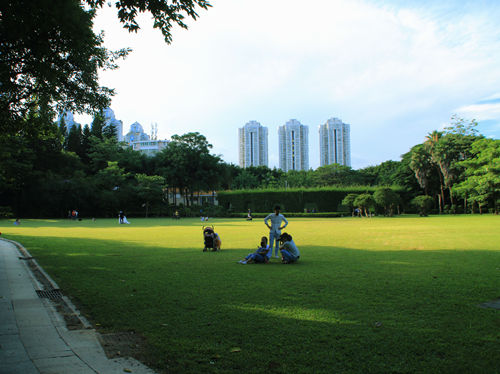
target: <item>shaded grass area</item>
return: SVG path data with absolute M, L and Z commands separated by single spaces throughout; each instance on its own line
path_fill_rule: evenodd
M 266 229 L 261 221 L 217 220 L 212 222 L 222 238 L 223 250 L 219 253 L 202 253 L 201 223 L 196 220 L 135 219 L 130 226 L 117 226 L 116 220 L 84 221 L 24 221 L 20 227 L 12 227 L 12 222 L 0 221 L 3 236 L 20 241 L 78 304 L 84 313 L 104 331 L 136 331 L 148 339 L 148 362 L 165 372 L 348 372 L 410 373 L 417 372 L 498 372 L 500 332 L 500 311 L 478 308 L 478 304 L 500 296 L 500 219 L 494 216 L 461 216 L 453 217 L 358 219 L 290 219 L 289 230 L 302 252 L 299 264 L 284 266 L 275 261 L 268 265 L 237 265 L 236 261 L 254 249 Z

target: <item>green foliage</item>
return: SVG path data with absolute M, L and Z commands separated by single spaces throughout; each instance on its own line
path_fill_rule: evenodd
M 370 210 L 374 208 L 375 204 L 375 201 L 372 195 L 373 194 L 366 193 L 362 193 L 355 198 L 353 204 L 359 208 L 361 212 L 364 212 L 367 217 L 371 215 L 371 214 Z
M 136 189 L 139 198 L 143 200 L 146 210 L 145 216 L 148 217 L 150 203 L 155 204 L 161 203 L 164 197 L 164 190 L 165 180 L 163 177 L 155 175 L 153 176 L 149 176 L 145 174 L 136 174 L 135 178 L 137 181 L 137 185 Z
M 499 213 L 498 198 L 500 195 L 500 140 L 486 139 L 479 139 L 474 142 L 471 149 L 472 157 L 459 163 L 459 165 L 464 167 L 466 179 L 461 183 L 456 185 L 453 189 L 458 195 L 467 199 L 473 204 L 477 204 L 481 213 L 485 206 L 490 205 L 495 213 Z
M 314 172 L 315 186 L 322 186 L 345 185 L 357 185 L 363 183 L 362 179 L 360 175 L 347 166 L 337 164 L 333 164 L 320 167 Z
M 380 187 L 374 192 L 373 196 L 375 203 L 380 206 L 383 207 L 385 216 L 392 216 L 394 213 L 394 208 L 399 204 L 400 198 L 398 194 L 394 192 L 391 188 L 387 187 Z
M 433 198 L 427 195 L 422 195 L 415 197 L 412 201 L 412 203 L 419 211 L 420 216 L 427 216 L 432 208 L 434 204 L 434 202 Z
M 193 197 L 195 191 L 209 191 L 217 189 L 220 184 L 219 171 L 221 167 L 221 159 L 217 156 L 210 154 L 209 150 L 212 146 L 203 135 L 196 132 L 185 134 L 180 136 L 176 135 L 172 136 L 172 140 L 164 150 L 155 156 L 154 160 L 157 173 L 164 177 L 168 186 L 172 188 L 180 190 L 184 193 L 186 205 L 190 203 L 192 199 L 188 199 L 189 196 Z
M 102 36 L 94 34 L 92 27 L 93 12 L 84 10 L 79 0 L 17 0 L 1 2 L 0 9 L 1 18 L 0 27 L 0 64 L 2 68 L 0 91 L 0 113 L 5 125 L 9 128 L 3 130 L 16 131 L 26 124 L 23 120 L 28 112 L 41 100 L 49 105 L 57 104 L 58 109 L 69 109 L 73 111 L 90 111 L 108 106 L 113 90 L 98 85 L 98 70 L 105 68 L 117 68 L 113 59 L 127 55 L 128 50 L 111 52 L 102 46 L 103 42 Z
M 349 187 L 329 187 L 309 189 L 288 189 L 264 190 L 218 191 L 218 200 L 220 205 L 237 212 L 242 212 L 250 209 L 254 212 L 270 212 L 275 205 L 280 205 L 285 212 L 304 212 L 308 205 L 316 206 L 319 212 L 333 212 L 338 211 L 343 199 L 350 193 L 361 194 L 367 191 L 375 191 L 375 187 L 365 186 L 351 186 Z
M 118 0 L 113 3 L 118 11 L 118 17 L 123 26 L 131 32 L 137 32 L 140 28 L 136 18 L 140 13 L 150 13 L 154 21 L 154 28 L 160 29 L 164 37 L 166 43 L 170 44 L 172 41 L 171 27 L 175 24 L 185 29 L 188 28 L 184 21 L 185 16 L 189 16 L 194 20 L 198 19 L 197 6 L 205 10 L 212 6 L 205 0 L 178 0 L 171 2 L 163 0 L 159 1 L 135 0 Z M 104 0 L 86 0 L 84 1 L 94 9 L 101 8 L 106 1 Z
M 355 206 L 354 202 L 356 199 L 358 195 L 359 194 L 350 193 L 345 196 L 345 197 L 342 201 L 342 205 L 343 205 L 349 208 L 349 209 L 352 213 L 353 216 L 354 214 L 354 206 Z

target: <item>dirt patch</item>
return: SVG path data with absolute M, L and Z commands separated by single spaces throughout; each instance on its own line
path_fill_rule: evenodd
M 147 343 L 144 337 L 134 332 L 119 332 L 113 333 L 99 334 L 99 340 L 108 358 L 111 359 L 121 357 L 132 357 L 148 365 L 150 365 L 147 353 Z

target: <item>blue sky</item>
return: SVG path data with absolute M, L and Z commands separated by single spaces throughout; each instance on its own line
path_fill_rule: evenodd
M 148 133 L 152 123 L 157 123 L 160 139 L 192 131 L 201 132 L 214 146 L 214 153 L 221 154 L 226 162 L 238 163 L 238 128 L 253 119 L 269 128 L 269 167 L 278 166 L 277 128 L 293 117 L 309 127 L 310 167 L 319 167 L 318 126 L 331 117 L 336 117 L 351 125 L 352 167 L 356 169 L 390 160 L 397 160 L 414 145 L 423 141 L 427 133 L 448 125 L 452 115 L 478 120 L 480 132 L 489 137 L 500 138 L 500 27 L 496 24 L 500 17 L 500 1 L 406 1 L 356 0 L 211 0 L 213 8 L 201 12 L 198 21 L 189 23 L 189 30 L 174 29 L 172 46 L 165 44 L 159 31 L 153 30 L 148 17 L 141 17 L 139 34 L 130 34 L 119 26 L 114 8 L 106 7 L 100 11 L 95 26 L 97 30 L 105 30 L 105 45 L 111 49 L 130 47 L 135 51 L 120 64 L 120 69 L 101 73 L 101 84 L 115 88 L 117 93 L 111 106 L 117 118 L 123 121 L 125 133 L 133 122 L 139 121 Z M 89 123 L 90 119 L 80 118 L 80 122 Z

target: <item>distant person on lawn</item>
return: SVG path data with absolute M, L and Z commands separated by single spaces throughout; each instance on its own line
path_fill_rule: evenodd
M 280 238 L 280 249 L 282 257 L 282 263 L 287 264 L 296 262 L 300 257 L 300 253 L 297 247 L 292 238 L 292 236 L 286 233 L 283 233 Z
M 268 261 L 267 253 L 269 252 L 269 246 L 267 237 L 263 236 L 261 239 L 260 245 L 258 247 L 257 251 L 246 256 L 245 259 L 239 261 L 240 264 L 261 263 L 267 263 Z
M 268 258 L 272 257 L 273 247 L 275 243 L 275 258 L 279 258 L 278 254 L 279 244 L 279 239 L 281 235 L 281 230 L 285 228 L 288 224 L 287 220 L 280 212 L 280 206 L 275 206 L 274 210 L 275 212 L 268 215 L 263 221 L 270 230 L 269 237 L 270 246 L 270 250 L 268 254 Z M 271 225 L 268 224 L 269 219 L 271 221 Z M 284 225 L 281 224 L 284 222 Z

